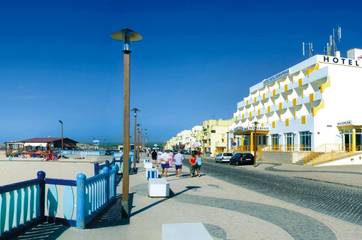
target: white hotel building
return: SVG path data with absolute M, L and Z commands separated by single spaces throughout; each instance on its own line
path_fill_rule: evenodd
M 237 110 L 234 114 L 234 123 L 229 131 L 234 134 L 233 145 L 240 149 L 253 151 L 253 137 L 256 132 L 258 146 L 262 145 L 263 151 L 306 152 L 357 151 L 361 150 L 362 140 L 362 59 L 362 49 L 350 49 L 347 54 L 348 58 L 340 57 L 338 52 L 335 56 L 316 55 L 258 83 L 250 88 L 249 95 L 237 104 Z M 255 121 L 257 126 L 255 131 Z

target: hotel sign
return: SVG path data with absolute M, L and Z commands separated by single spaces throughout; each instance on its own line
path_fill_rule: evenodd
M 352 121 L 350 120 L 346 120 L 348 121 L 339 122 L 338 121 L 337 126 L 341 126 L 352 125 Z
M 360 61 L 347 58 L 340 58 L 332 56 L 323 56 L 323 62 L 325 63 L 329 63 L 343 65 L 347 66 L 362 67 L 362 63 Z

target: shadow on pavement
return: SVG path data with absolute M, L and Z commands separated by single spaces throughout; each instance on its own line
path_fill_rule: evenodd
M 146 206 L 143 208 L 138 210 L 133 213 L 131 213 L 131 217 L 132 217 L 149 209 L 162 203 L 163 202 L 168 200 L 172 198 L 182 194 L 190 190 L 195 189 L 202 188 L 199 186 L 186 186 L 186 189 L 183 190 L 175 194 L 170 188 L 170 196 L 168 198 L 164 198 L 147 206 Z
M 56 239 L 65 231 L 70 227 L 61 224 L 51 223 L 46 222 L 41 224 L 40 224 L 30 230 L 19 236 L 15 239 L 22 240 L 28 240 L 32 239 L 43 240 L 43 239 L 52 240 Z
M 129 224 L 130 222 L 129 218 L 122 213 L 124 213 L 122 203 L 122 195 L 118 195 L 120 196 L 117 196 L 116 202 L 99 217 L 90 222 L 87 226 L 87 228 L 92 229 L 109 227 Z M 130 193 L 129 196 L 129 202 L 128 200 L 130 212 L 134 204 L 133 203 L 134 193 Z

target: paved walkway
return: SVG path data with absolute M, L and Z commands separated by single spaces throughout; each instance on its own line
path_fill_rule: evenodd
M 189 176 L 175 177 L 174 172 L 167 178 L 174 195 L 168 199 L 148 198 L 147 193 L 147 182 L 141 169 L 138 175 L 131 175 L 131 192 L 133 192 L 133 203 L 132 216 L 129 223 L 119 216 L 120 206 L 116 205 L 104 216 L 89 229 L 81 230 L 70 228 L 62 233 L 59 239 L 150 239 L 161 239 L 163 225 L 177 223 L 202 223 L 214 239 L 277 239 L 281 240 L 294 239 L 298 240 L 313 239 L 323 240 L 346 239 L 354 239 L 358 236 L 362 236 L 362 226 L 350 223 L 289 203 L 234 185 L 207 175 L 201 177 L 191 178 Z M 264 171 L 269 166 L 258 166 L 256 171 Z

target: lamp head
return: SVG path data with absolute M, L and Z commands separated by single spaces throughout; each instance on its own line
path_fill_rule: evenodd
M 123 41 L 124 43 L 124 50 L 129 51 L 129 46 L 130 42 L 138 41 L 142 40 L 143 37 L 138 33 L 128 28 L 125 28 L 121 30 L 112 34 L 112 39 L 118 41 Z
M 58 120 L 60 124 L 63 124 L 63 121 L 62 120 Z

